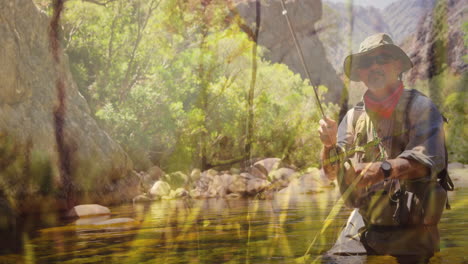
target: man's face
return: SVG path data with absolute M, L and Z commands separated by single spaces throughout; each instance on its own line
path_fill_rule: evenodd
M 401 72 L 402 66 L 401 61 L 395 58 L 387 51 L 380 49 L 381 50 L 376 50 L 360 58 L 358 64 L 358 71 L 359 79 L 367 86 L 370 91 L 376 95 L 381 95 L 390 88 L 398 81 L 398 77 Z

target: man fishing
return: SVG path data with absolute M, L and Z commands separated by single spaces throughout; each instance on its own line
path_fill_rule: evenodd
M 402 74 L 412 68 L 412 62 L 404 51 L 393 43 L 392 39 L 386 34 L 380 33 L 368 37 L 361 44 L 358 53 L 347 56 L 344 62 L 344 72 L 351 80 L 363 82 L 367 88 L 363 98 L 363 102 L 349 111 L 339 125 L 332 119 L 324 117 L 320 122 L 319 133 L 323 146 L 321 157 L 323 170 L 329 179 L 337 179 L 343 199 L 348 206 L 356 208 L 342 237 L 346 237 L 350 242 L 359 244 L 365 251 L 342 250 L 335 248 L 334 253 L 342 254 L 353 253 L 363 253 L 369 255 L 393 255 L 402 263 L 425 263 L 439 248 L 439 235 L 437 226 L 447 198 L 446 192 L 437 181 L 446 167 L 446 153 L 443 126 L 443 117 L 430 99 L 415 90 L 406 89 L 401 79 Z

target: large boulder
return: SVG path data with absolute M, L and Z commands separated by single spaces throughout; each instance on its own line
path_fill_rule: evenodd
M 267 179 L 268 171 L 262 166 L 258 165 L 254 165 L 254 166 L 247 168 L 246 172 L 250 174 L 255 177 L 262 179 Z
M 32 0 L 1 0 L 0 5 L 0 70 L 0 90 L 2 94 L 0 101 L 0 135 L 9 138 L 0 143 L 0 149 L 8 149 L 8 144 L 14 144 L 17 155 L 25 168 L 35 169 L 39 166 L 39 174 L 27 170 L 13 173 L 0 171 L 0 188 L 8 190 L 9 199 L 17 206 L 20 211 L 45 209 L 52 210 L 58 207 L 70 209 L 75 204 L 85 202 L 113 203 L 131 200 L 138 192 L 138 178 L 131 175 L 132 162 L 120 146 L 101 129 L 93 118 L 86 101 L 79 92 L 70 72 L 67 58 L 60 47 L 58 48 L 59 62 L 54 61 L 50 47 L 50 19 L 35 6 Z M 42 206 L 45 198 L 54 203 Z M 57 93 L 63 87 L 64 94 Z M 9 179 L 15 176 L 15 184 Z M 58 108 L 60 102 L 63 108 Z
M 150 190 L 150 195 L 151 195 L 156 198 L 159 198 L 170 195 L 171 187 L 167 182 L 162 181 L 156 181 Z
M 229 186 L 228 187 L 228 192 L 231 193 L 236 193 L 241 194 L 246 193 L 247 189 L 248 176 L 243 173 L 242 174 L 234 175 L 232 175 L 233 178 Z
M 210 185 L 206 193 L 206 196 L 209 197 L 216 197 L 220 196 L 221 197 L 225 196 L 226 191 L 222 180 L 221 175 L 214 175 Z
M 319 83 L 329 87 L 328 93 L 324 96 L 328 100 L 339 104 L 343 94 L 344 85 L 327 59 L 324 47 L 318 37 L 317 30 L 314 25 L 322 16 L 322 0 L 295 0 L 286 2 L 287 13 L 296 32 L 297 39 L 300 44 L 303 51 L 304 58 L 310 73 L 313 84 Z M 265 0 L 261 1 L 260 29 L 257 43 L 263 46 L 269 51 L 264 55 L 273 62 L 285 63 L 293 71 L 300 74 L 304 78 L 308 78 L 305 72 L 291 36 L 286 19 L 282 14 L 281 2 L 276 0 Z M 240 15 L 244 20 L 250 32 L 255 32 L 256 10 L 256 2 L 252 0 L 238 1 L 237 10 Z

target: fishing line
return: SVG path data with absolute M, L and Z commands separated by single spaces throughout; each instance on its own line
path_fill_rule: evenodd
M 301 63 L 310 82 L 313 88 L 315 96 L 316 102 L 319 108 L 321 113 L 324 120 L 326 119 L 326 115 L 324 113 L 320 99 L 319 100 L 317 85 L 312 83 L 312 79 L 309 72 L 308 68 L 305 62 L 302 50 L 299 44 L 294 30 L 290 21 L 284 1 L 285 0 L 281 0 L 282 9 L 282 13 L 285 17 L 291 34 L 297 51 L 298 52 Z
M 325 114 L 319 97 L 318 95 L 318 91 L 317 84 L 313 83 L 312 84 L 312 79 L 304 58 L 303 53 L 296 36 L 295 31 L 289 18 L 285 4 L 284 0 L 281 0 L 282 12 L 282 13 L 285 17 L 292 37 L 302 65 L 307 76 L 313 88 L 317 106 L 318 106 L 322 116 L 323 121 L 328 119 Z M 335 148 L 334 148 L 332 149 L 331 149 L 329 154 L 330 154 L 336 158 L 338 154 Z M 329 134 L 328 137 L 330 137 Z

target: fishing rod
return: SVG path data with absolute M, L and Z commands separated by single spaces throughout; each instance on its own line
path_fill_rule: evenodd
M 375 160 L 368 164 L 361 173 L 354 178 L 352 182 L 337 202 L 333 207 L 331 211 L 325 220 L 321 230 L 314 238 L 307 249 L 302 259 L 305 262 L 306 257 L 309 253 L 312 247 L 316 242 L 318 236 L 323 235 L 326 229 L 330 226 L 332 222 L 338 214 L 345 201 L 351 194 L 356 188 L 358 183 L 367 172 Z M 282 13 L 285 17 L 292 37 L 301 62 L 306 74 L 310 81 L 312 85 L 314 91 L 316 102 L 320 110 L 323 120 L 327 119 L 322 107 L 322 105 L 318 93 L 317 84 L 313 83 L 307 65 L 306 65 L 302 50 L 299 44 L 293 27 L 288 15 L 284 0 L 281 0 Z M 333 160 L 335 161 L 340 158 L 337 153 L 336 149 L 332 149 L 334 156 Z M 313 262 L 317 262 L 317 257 Z M 330 163 L 330 160 L 327 162 Z
M 284 0 L 281 0 L 282 12 L 282 13 L 285 17 L 291 34 L 297 51 L 299 55 L 301 63 L 304 69 L 308 79 L 309 79 L 314 91 L 316 102 L 320 110 L 323 119 L 325 120 L 326 116 L 323 110 L 322 105 L 320 99 L 318 95 L 318 91 L 317 84 L 312 82 L 312 79 L 310 75 L 309 70 L 305 62 L 303 54 L 301 47 L 298 42 L 296 35 L 288 15 Z

